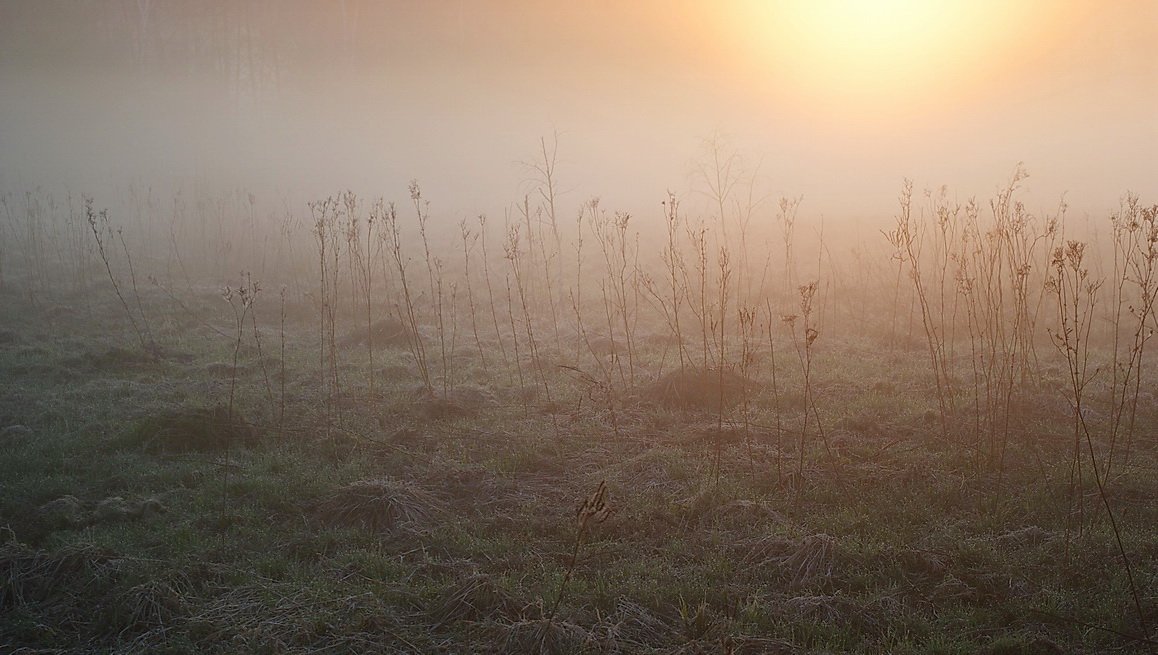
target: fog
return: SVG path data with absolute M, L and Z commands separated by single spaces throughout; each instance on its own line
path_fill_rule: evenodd
M 745 171 L 756 174 L 760 197 L 804 196 L 803 213 L 832 220 L 891 215 L 904 177 L 920 188 L 947 184 L 959 196 L 990 196 L 1022 161 L 1031 174 L 1024 191 L 1034 209 L 1053 207 L 1064 193 L 1075 215 L 1105 215 L 1128 189 L 1152 200 L 1158 193 L 1158 3 L 1047 2 L 976 3 L 990 13 L 958 27 L 952 49 L 897 54 L 879 65 L 897 70 L 900 60 L 925 66 L 888 79 L 878 69 L 825 59 L 803 41 L 782 2 L 754 13 L 747 2 L 554 2 L 544 1 L 317 2 L 5 1 L 0 6 L 0 190 L 42 187 L 100 194 L 129 186 L 242 188 L 297 204 L 347 188 L 368 195 L 405 200 L 409 180 L 419 179 L 440 221 L 502 211 L 523 194 L 542 139 L 558 143 L 558 175 L 566 210 L 596 196 L 608 207 L 655 215 L 668 189 L 694 200 L 706 139 L 742 155 Z

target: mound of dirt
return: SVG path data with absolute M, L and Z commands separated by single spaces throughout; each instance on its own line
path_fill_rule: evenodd
M 94 372 L 119 372 L 143 369 L 154 365 L 160 360 L 155 353 L 139 349 L 131 349 L 114 346 L 102 351 L 90 351 L 67 360 L 63 363 L 70 369 Z
M 36 550 L 15 541 L 10 541 L 0 546 L 0 611 L 25 604 L 40 602 L 53 597 L 67 596 L 61 592 L 82 580 L 109 579 L 125 566 L 126 560 L 115 557 L 113 553 L 91 545 L 73 545 L 51 552 Z
M 121 445 L 138 445 L 150 452 L 211 452 L 220 451 L 232 446 L 249 445 L 257 441 L 257 431 L 234 411 L 231 416 L 227 407 L 219 405 L 208 408 L 184 408 L 141 420 L 129 434 L 121 441 Z
M 18 424 L 9 425 L 0 429 L 0 446 L 12 446 L 25 443 L 31 439 L 33 435 L 33 430 L 25 425 Z
M 92 511 L 92 521 L 97 523 L 112 522 L 141 518 L 147 518 L 154 515 L 164 513 L 167 509 L 158 499 L 154 498 L 127 501 L 120 496 L 108 498 L 97 503 Z
M 339 341 L 339 346 L 346 348 L 366 345 L 372 341 L 372 345 L 388 348 L 407 348 L 413 341 L 415 333 L 401 322 L 391 319 L 385 319 L 373 323 L 368 327 L 363 327 L 348 334 Z
M 73 529 L 95 524 L 146 518 L 166 511 L 164 504 L 156 498 L 129 500 L 119 497 L 111 497 L 95 503 L 86 502 L 70 495 L 66 495 L 42 505 L 37 512 L 42 522 L 55 529 Z
M 53 529 L 81 527 L 87 522 L 87 514 L 84 502 L 73 496 L 67 495 L 44 504 L 37 509 L 37 514 L 44 523 Z
M 641 404 L 686 410 L 717 410 L 722 403 L 724 407 L 730 407 L 741 401 L 745 391 L 753 394 L 752 382 L 732 371 L 708 368 L 696 368 L 691 367 L 666 374 L 650 384 L 640 387 L 636 393 L 636 399 Z
M 496 584 L 492 577 L 484 574 L 476 574 L 464 578 L 445 591 L 436 604 L 430 608 L 430 616 L 437 627 L 445 627 L 460 621 L 502 620 L 509 621 L 521 619 L 524 606 L 506 591 Z
M 392 532 L 404 526 L 417 526 L 427 522 L 439 511 L 439 504 L 436 498 L 424 490 L 411 483 L 386 477 L 354 482 L 338 489 L 328 497 L 314 503 L 313 512 L 318 519 L 327 524 L 361 528 L 375 532 Z
M 485 389 L 469 386 L 460 386 L 447 390 L 444 394 L 440 389 L 432 392 L 420 388 L 416 393 L 415 405 L 417 413 L 429 419 L 464 418 L 471 418 L 479 415 L 484 409 L 495 405 L 496 401 L 493 395 Z

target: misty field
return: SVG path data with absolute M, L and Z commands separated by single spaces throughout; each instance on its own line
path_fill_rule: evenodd
M 1158 325 L 1158 208 L 1131 196 L 1085 223 L 1022 205 L 1020 168 L 992 197 L 958 202 L 950 192 L 899 186 L 895 214 L 870 225 L 826 227 L 799 198 L 754 201 L 732 169 L 715 159 L 702 196 L 657 198 L 651 215 L 632 216 L 560 193 L 553 151 L 544 140 L 530 191 L 502 217 L 448 218 L 416 182 L 391 202 L 344 192 L 306 205 L 238 192 L 126 190 L 98 199 L 37 190 L 2 197 L 0 225 L 0 651 L 166 653 L 446 652 L 641 653 L 1063 653 L 1154 652 L 1158 619 L 1158 409 L 1153 331 Z

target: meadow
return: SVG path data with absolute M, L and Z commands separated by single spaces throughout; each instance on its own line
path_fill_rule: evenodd
M 394 203 L 344 192 L 300 206 L 243 191 L 126 189 L 101 199 L 38 190 L 4 195 L 0 218 L 0 651 L 14 653 L 542 652 L 547 653 L 1154 653 L 1158 639 L 1158 409 L 1152 335 L 1158 324 L 1158 207 L 1130 195 L 1080 233 L 1065 213 L 1030 210 L 1019 199 L 1020 167 L 993 197 L 958 201 L 950 191 L 899 186 L 896 213 L 857 230 L 825 229 L 799 198 L 758 201 L 726 158 L 706 168 L 696 210 L 674 195 L 656 200 L 653 215 L 636 217 L 561 193 L 553 151 L 545 141 L 528 190 L 504 216 L 449 220 L 416 182 Z

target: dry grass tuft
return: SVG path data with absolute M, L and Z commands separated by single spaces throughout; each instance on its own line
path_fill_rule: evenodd
M 397 348 L 407 348 L 414 341 L 414 332 L 402 323 L 392 319 L 385 319 L 373 323 L 368 328 L 364 326 L 351 332 L 341 339 L 338 345 L 345 348 L 364 346 L 372 341 L 374 347 Z
M 521 620 L 523 616 L 523 605 L 517 602 L 513 596 L 497 585 L 492 577 L 484 574 L 476 574 L 463 579 L 444 593 L 436 606 L 431 608 L 430 615 L 437 628 L 445 627 L 460 621 L 474 621 L 493 620 L 506 621 Z
M 234 412 L 232 418 L 227 407 L 218 405 L 210 408 L 183 408 L 141 420 L 131 432 L 122 440 L 120 445 L 140 445 L 148 452 L 215 452 L 239 445 L 251 445 L 257 441 L 257 430 Z
M 613 623 L 609 632 L 616 642 L 625 647 L 627 652 L 636 649 L 644 649 L 670 640 L 678 632 L 671 625 L 642 606 L 622 597 L 617 600 L 614 613 L 612 617 Z
M 164 504 L 156 498 L 126 501 L 123 497 L 113 497 L 91 504 L 70 495 L 66 495 L 42 505 L 37 511 L 40 518 L 48 527 L 55 529 L 68 529 L 77 528 L 96 523 L 103 523 L 142 518 L 146 518 L 166 511 Z
M 722 398 L 724 406 L 731 406 L 739 402 L 743 397 L 745 388 L 751 385 L 750 381 L 732 371 L 706 368 L 688 368 L 672 371 L 650 384 L 641 387 L 637 392 L 638 401 L 643 404 L 683 410 L 714 410 L 718 408 Z
M 819 578 L 829 578 L 833 575 L 836 539 L 826 534 L 808 535 L 798 542 L 796 548 L 781 561 L 781 565 L 791 572 L 791 583 L 793 587 L 800 587 L 813 583 Z
M 733 524 L 745 526 L 758 525 L 787 525 L 789 520 L 766 503 L 742 499 L 737 499 L 715 507 L 704 514 L 703 520 L 718 525 L 729 525 Z
M 483 626 L 484 634 L 478 635 L 497 645 L 494 652 L 506 654 L 519 654 L 558 655 L 583 652 L 590 639 L 588 632 L 580 626 L 564 621 L 543 618 L 532 620 L 526 619 L 507 624 L 494 623 Z
M 0 546 L 0 611 L 25 604 L 43 602 L 57 595 L 71 583 L 81 580 L 106 579 L 124 564 L 125 560 L 114 557 L 112 553 L 88 544 L 69 546 L 54 552 L 35 550 L 14 540 Z
M 54 529 L 82 527 L 88 520 L 88 515 L 84 502 L 72 495 L 66 495 L 44 504 L 38 508 L 37 515 L 44 524 Z
M 1053 539 L 1056 535 L 1037 526 L 1028 526 L 1023 528 L 1011 531 L 997 536 L 993 538 L 993 542 L 1001 548 L 1005 549 L 1039 545 Z
M 487 408 L 495 406 L 496 402 L 492 394 L 485 389 L 461 385 L 455 388 L 439 391 L 420 389 L 416 396 L 415 406 L 418 414 L 428 419 L 471 418 L 476 417 Z
M 836 540 L 827 534 L 813 534 L 798 540 L 794 540 L 779 536 L 769 536 L 739 548 L 742 562 L 753 567 L 773 567 L 780 570 L 791 588 L 797 589 L 823 582 L 833 577 L 836 560 Z
M 905 550 L 896 555 L 896 560 L 901 572 L 906 579 L 913 582 L 926 581 L 942 581 L 949 570 L 944 557 L 935 553 L 923 550 Z
M 314 512 L 319 519 L 329 524 L 356 527 L 376 532 L 391 532 L 403 527 L 421 525 L 438 513 L 439 503 L 435 497 L 412 483 L 384 477 L 359 481 L 346 485 L 315 505 Z
M 188 609 L 186 598 L 187 594 L 177 587 L 164 580 L 150 580 L 130 588 L 118 596 L 115 606 L 109 610 L 114 616 L 105 617 L 109 623 L 120 628 L 122 633 L 127 632 L 139 633 L 151 630 L 161 630 L 186 614 Z
M 115 346 L 102 351 L 85 353 L 81 355 L 67 359 L 64 363 L 66 367 L 75 371 L 106 374 L 110 373 L 135 371 L 155 367 L 163 357 L 163 353 L 154 346 L 147 349 L 129 349 Z
M 7 447 L 22 445 L 30 440 L 34 434 L 33 430 L 26 426 L 18 424 L 13 424 L 0 429 L 0 446 Z
M 154 497 L 141 500 L 127 501 L 123 498 L 118 496 L 108 498 L 97 503 L 92 512 L 92 521 L 97 522 L 110 522 L 138 518 L 145 518 L 165 512 L 166 508 L 162 502 Z
M 840 626 L 855 626 L 859 632 L 874 633 L 887 623 L 883 618 L 853 599 L 840 595 L 812 595 L 789 598 L 785 601 L 784 606 L 789 616 L 798 620 Z
M 0 347 L 10 347 L 19 345 L 23 343 L 23 340 L 21 336 L 15 332 L 10 330 L 0 330 Z

